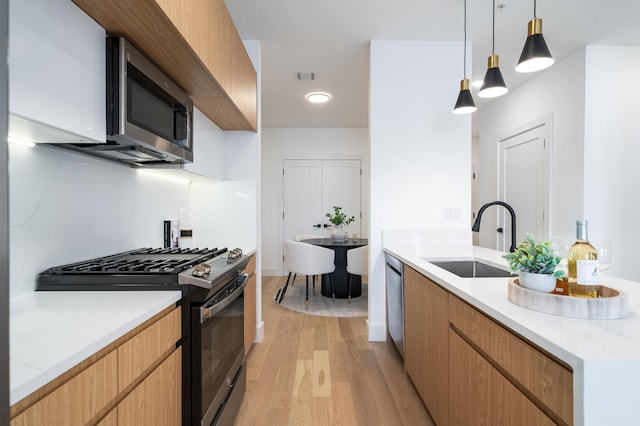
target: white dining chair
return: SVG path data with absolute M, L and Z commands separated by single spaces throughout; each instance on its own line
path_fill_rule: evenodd
M 351 295 L 351 291 L 353 275 L 363 276 L 368 274 L 368 245 L 348 250 L 347 253 L 347 264 L 346 269 L 348 273 L 348 303 L 350 303 Z
M 313 276 L 313 283 L 315 287 L 315 275 L 321 275 L 329 274 L 332 296 L 335 301 L 335 295 L 333 283 L 333 273 L 335 269 L 335 253 L 333 250 L 301 242 L 286 240 L 284 250 L 284 258 L 285 267 L 291 272 L 296 275 L 306 275 L 306 294 L 305 303 L 308 308 L 309 292 L 309 276 Z M 291 275 L 288 276 L 285 286 L 280 294 L 279 301 L 280 304 L 288 287 Z

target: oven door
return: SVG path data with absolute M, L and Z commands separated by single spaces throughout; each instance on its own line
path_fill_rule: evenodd
M 242 273 L 201 306 L 192 308 L 193 341 L 192 354 L 192 383 L 195 388 L 192 397 L 197 404 L 192 413 L 194 419 L 201 419 L 201 425 L 223 424 L 222 419 L 230 419 L 232 424 L 246 385 L 246 377 L 243 370 L 244 352 L 244 300 L 243 293 L 248 281 L 248 275 Z

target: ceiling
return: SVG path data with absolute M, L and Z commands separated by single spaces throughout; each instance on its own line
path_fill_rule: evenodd
M 261 41 L 262 128 L 368 128 L 369 40 L 402 40 L 463 41 L 463 0 L 225 0 L 242 39 Z M 611 2 L 588 0 L 543 0 L 537 3 L 537 16 L 543 19 L 543 32 L 554 59 L 558 62 L 583 46 L 615 44 L 624 45 L 640 44 L 640 2 L 636 0 L 618 0 Z M 528 21 L 533 17 L 533 0 L 496 0 L 495 35 L 495 53 L 500 56 L 500 67 L 508 87 L 512 90 L 537 74 L 519 74 L 513 70 L 525 41 Z M 467 37 L 472 43 L 472 73 L 466 72 L 471 80 L 481 80 L 486 70 L 487 58 L 491 53 L 492 17 L 492 0 L 468 0 Z M 309 104 L 303 96 L 310 91 L 323 91 L 331 93 L 332 99 L 328 104 Z M 316 72 L 314 81 L 300 81 L 295 78 L 298 71 Z M 459 89 L 457 85 L 451 88 L 451 108 L 455 102 Z M 476 97 L 474 88 L 474 97 L 479 108 L 490 101 Z

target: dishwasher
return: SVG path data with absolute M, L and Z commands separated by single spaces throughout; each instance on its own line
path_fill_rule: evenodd
M 385 275 L 387 299 L 387 308 L 388 332 L 402 357 L 404 358 L 404 321 L 403 272 L 403 266 L 401 261 L 388 254 L 385 254 Z

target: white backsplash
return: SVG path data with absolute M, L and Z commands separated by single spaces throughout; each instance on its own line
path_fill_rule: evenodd
M 9 144 L 10 218 L 10 297 L 35 290 L 37 274 L 50 267 L 142 247 L 162 247 L 162 220 L 178 216 L 180 208 L 189 206 L 189 186 L 140 174 L 132 168 L 44 146 L 29 148 Z

